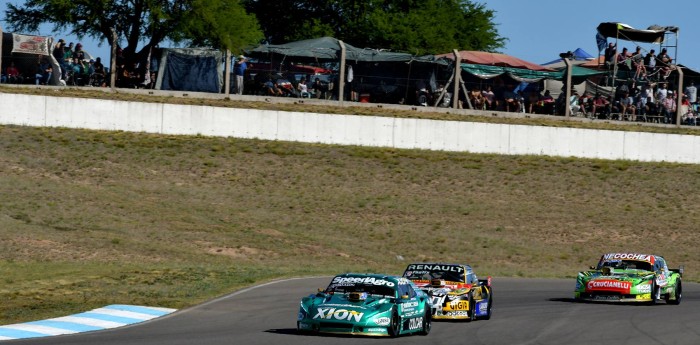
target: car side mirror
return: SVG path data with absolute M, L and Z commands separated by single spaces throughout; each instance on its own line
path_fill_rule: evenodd
M 589 269 L 594 270 L 597 268 L 594 266 L 590 266 Z
M 401 298 L 403 300 L 405 300 L 409 299 L 409 295 L 402 295 Z

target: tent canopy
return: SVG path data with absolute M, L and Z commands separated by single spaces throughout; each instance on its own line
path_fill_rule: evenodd
M 566 69 L 555 71 L 535 71 L 527 69 L 499 66 L 471 64 L 466 64 L 462 63 L 461 67 L 463 71 L 482 79 L 491 79 L 502 75 L 506 75 L 517 81 L 532 83 L 545 79 L 563 80 L 566 75 Z M 577 66 L 572 66 L 572 80 L 581 82 L 587 78 L 595 75 L 599 75 L 605 73 Z
M 612 37 L 628 41 L 651 43 L 660 43 L 664 42 L 666 32 L 678 33 L 679 29 L 676 27 L 668 27 L 652 26 L 645 30 L 634 29 L 634 28 L 626 24 L 615 22 L 600 23 L 596 30 L 603 36 L 607 38 Z
M 571 60 L 578 61 L 583 61 L 582 63 L 586 61 L 594 59 L 594 57 L 585 51 L 581 48 L 577 48 L 577 49 L 573 51 L 573 59 Z M 551 68 L 557 68 L 565 65 L 563 59 L 559 58 L 543 64 L 541 65 Z
M 462 63 L 470 64 L 485 65 L 516 68 L 521 69 L 525 69 L 533 71 L 540 71 L 549 72 L 553 71 L 552 69 L 530 62 L 511 56 L 503 54 L 478 51 L 460 51 L 459 54 Z M 454 59 L 454 55 L 450 53 L 448 54 L 436 55 L 436 58 L 441 58 Z
M 305 40 L 276 45 L 261 45 L 249 51 L 248 54 L 253 57 L 260 58 L 265 58 L 272 54 L 283 55 L 281 56 L 292 57 L 297 61 L 336 62 L 340 59 L 341 51 L 339 40 L 331 37 L 322 37 L 318 38 Z M 362 62 L 407 62 L 416 60 L 428 62 L 434 60 L 432 56 L 417 57 L 407 53 L 390 52 L 377 49 L 357 48 L 349 44 L 345 43 L 346 51 L 346 60 Z

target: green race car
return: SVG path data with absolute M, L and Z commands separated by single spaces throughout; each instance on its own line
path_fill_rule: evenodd
M 663 299 L 668 303 L 678 305 L 682 299 L 682 279 L 683 268 L 675 269 L 669 269 L 664 258 L 660 256 L 635 253 L 610 253 L 602 256 L 597 266 L 593 267 L 588 271 L 578 273 L 574 298 L 581 301 L 639 302 L 654 304 Z
M 427 335 L 431 329 L 431 311 L 427 295 L 413 285 L 411 281 L 401 277 L 373 274 L 348 274 L 339 275 L 333 278 L 329 286 L 315 294 L 302 298 L 297 321 L 297 330 L 301 332 L 311 332 L 396 337 L 403 334 L 416 333 Z

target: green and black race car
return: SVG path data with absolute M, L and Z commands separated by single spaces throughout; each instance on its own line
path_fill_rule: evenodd
M 348 274 L 335 276 L 329 286 L 315 294 L 302 298 L 297 321 L 297 330 L 301 332 L 312 332 L 396 337 L 403 334 L 416 333 L 427 335 L 431 329 L 431 311 L 427 295 L 413 285 L 411 281 L 401 277 L 373 274 Z
M 683 268 L 669 269 L 664 258 L 660 256 L 635 253 L 610 253 L 602 256 L 597 266 L 593 267 L 588 271 L 578 273 L 574 299 L 584 301 L 637 302 L 645 302 L 653 304 L 663 299 L 670 304 L 680 304 L 682 299 L 682 280 Z

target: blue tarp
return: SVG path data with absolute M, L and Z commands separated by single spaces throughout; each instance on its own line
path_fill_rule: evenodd
M 594 59 L 595 57 L 580 48 L 578 48 L 572 52 L 574 57 L 573 59 L 576 60 L 580 61 Z M 560 57 L 559 59 L 553 60 L 549 62 L 541 64 L 542 65 L 549 65 L 557 63 L 563 61 Z

